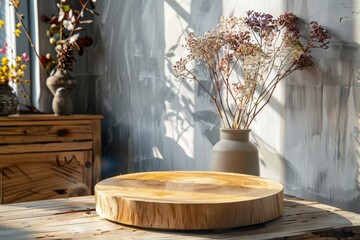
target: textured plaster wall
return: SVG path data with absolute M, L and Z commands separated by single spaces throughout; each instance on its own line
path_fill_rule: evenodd
M 221 0 L 107 0 L 98 2 L 100 15 L 96 20 L 95 34 L 98 42 L 95 49 L 96 73 L 99 77 L 96 82 L 97 112 L 104 115 L 103 128 L 103 145 L 104 177 L 127 172 L 165 170 L 208 170 L 211 147 L 219 138 L 218 128 L 219 124 L 215 110 L 206 95 L 192 82 L 176 82 L 172 74 L 171 65 L 184 53 L 181 45 L 184 41 L 185 33 L 191 31 L 201 34 L 215 26 L 221 15 L 244 15 L 248 9 L 267 12 L 277 16 L 286 11 L 294 12 L 306 22 L 316 20 L 327 27 L 333 36 L 330 49 L 325 52 L 314 52 L 316 66 L 295 74 L 283 82 L 276 91 L 274 98 L 252 126 L 252 138 L 259 148 L 261 156 L 261 175 L 284 182 L 286 193 L 321 201 L 354 211 L 360 212 L 359 165 L 359 123 L 358 110 L 360 105 L 359 72 L 359 47 L 360 37 L 357 30 L 360 23 L 360 5 L 354 0 L 327 0 L 321 1 L 299 0 L 295 1 L 277 0 L 267 1 Z

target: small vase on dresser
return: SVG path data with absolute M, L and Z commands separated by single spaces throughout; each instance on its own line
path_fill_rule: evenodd
M 52 104 L 52 108 L 55 115 L 72 115 L 73 106 L 71 98 L 71 92 L 76 85 L 76 81 L 70 73 L 69 71 L 65 70 L 57 69 L 54 75 L 49 76 L 46 81 L 46 85 L 54 96 Z
M 16 95 L 12 87 L 7 84 L 0 84 L 0 116 L 7 116 L 12 114 L 16 114 L 18 111 L 18 100 Z
M 249 141 L 249 134 L 251 130 L 247 129 L 221 129 L 220 135 L 220 139 L 213 147 L 211 155 L 211 163 L 210 170 L 212 171 L 229 172 L 246 174 L 259 176 L 259 164 L 258 149 L 253 143 Z

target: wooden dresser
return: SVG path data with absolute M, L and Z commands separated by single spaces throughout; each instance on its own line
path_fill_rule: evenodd
M 68 188 L 78 184 L 85 183 L 92 193 L 94 186 L 100 179 L 101 157 L 101 122 L 102 116 L 96 115 L 83 115 L 61 116 L 42 114 L 40 115 L 13 115 L 6 117 L 0 117 L 0 203 L 9 203 L 66 197 Z

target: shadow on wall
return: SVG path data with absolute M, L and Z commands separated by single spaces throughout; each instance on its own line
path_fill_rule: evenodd
M 359 60 L 360 55 L 357 32 L 359 19 L 357 15 L 360 6 L 354 0 L 336 1 L 325 1 L 321 3 L 305 0 L 289 2 L 288 11 L 296 13 L 302 19 L 309 21 L 315 19 L 326 26 L 332 35 L 330 48 L 320 53 L 315 52 L 316 68 L 300 72 L 288 78 L 284 85 L 283 131 L 282 136 L 283 140 L 281 155 L 285 162 L 290 165 L 295 173 L 286 173 L 286 177 L 282 179 L 287 186 L 287 193 L 313 200 L 324 202 L 351 211 L 360 212 L 359 205 L 360 190 L 359 185 L 359 143 L 358 139 L 359 125 Z
M 173 79 L 172 65 L 176 56 L 176 52 L 189 29 L 198 29 L 207 30 L 215 25 L 222 12 L 222 1 L 192 1 L 186 9 L 176 1 L 172 0 L 157 1 L 159 0 L 119 1 L 113 1 L 98 2 L 102 13 L 98 29 L 103 45 L 98 53 L 105 58 L 104 75 L 100 82 L 96 93 L 100 103 L 97 111 L 105 116 L 103 123 L 103 157 L 105 169 L 102 177 L 107 177 L 121 173 L 141 171 L 164 170 L 186 170 L 207 169 L 207 159 L 194 160 L 196 149 L 203 149 L 207 147 L 217 134 L 208 121 L 216 121 L 213 112 L 208 110 L 209 100 L 204 100 L 204 106 L 199 107 L 194 95 L 202 96 L 202 92 L 194 93 L 195 89 L 192 83 L 184 82 L 180 84 Z M 172 21 L 182 26 L 180 35 L 171 34 L 173 27 L 168 25 Z M 203 139 L 195 140 L 198 131 L 204 133 L 210 140 L 204 143 Z M 210 21 L 198 21 L 207 17 Z M 208 12 L 217 12 L 210 16 Z M 181 94 L 184 90 L 188 94 Z
M 303 84 L 297 84 L 298 76 L 292 82 L 286 85 L 284 140 L 284 157 L 297 165 L 297 172 L 302 173 L 300 181 L 292 181 L 291 185 L 293 189 L 300 188 L 305 197 L 320 199 L 328 203 L 333 204 L 345 209 L 360 212 L 359 208 L 354 203 L 359 201 L 360 194 L 359 181 L 359 138 L 358 134 L 359 130 L 360 84 L 359 86 L 360 50 L 358 45 L 336 42 L 336 39 L 332 44 L 330 51 L 320 58 L 322 67 L 325 71 L 316 72 L 315 82 Z
M 334 33 L 331 47 L 321 55 L 314 54 L 317 66 L 295 74 L 282 83 L 284 95 L 284 104 L 278 112 L 278 102 L 273 99 L 269 106 L 283 117 L 282 135 L 278 134 L 282 139 L 283 148 L 280 152 L 276 150 L 264 139 L 255 134 L 253 136 L 261 154 L 262 175 L 279 180 L 285 184 L 285 193 L 312 200 L 316 200 L 351 211 L 360 212 L 359 166 L 360 162 L 359 153 L 359 127 L 360 87 L 359 83 L 360 61 L 360 47 L 356 44 L 350 44 L 338 41 Z

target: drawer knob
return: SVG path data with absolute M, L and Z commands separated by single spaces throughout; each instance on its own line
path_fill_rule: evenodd
M 61 137 L 67 136 L 69 133 L 70 132 L 66 129 L 60 129 L 57 131 L 57 135 Z
M 92 162 L 88 161 L 85 163 L 85 167 L 88 168 L 90 168 L 92 164 L 90 163 Z

